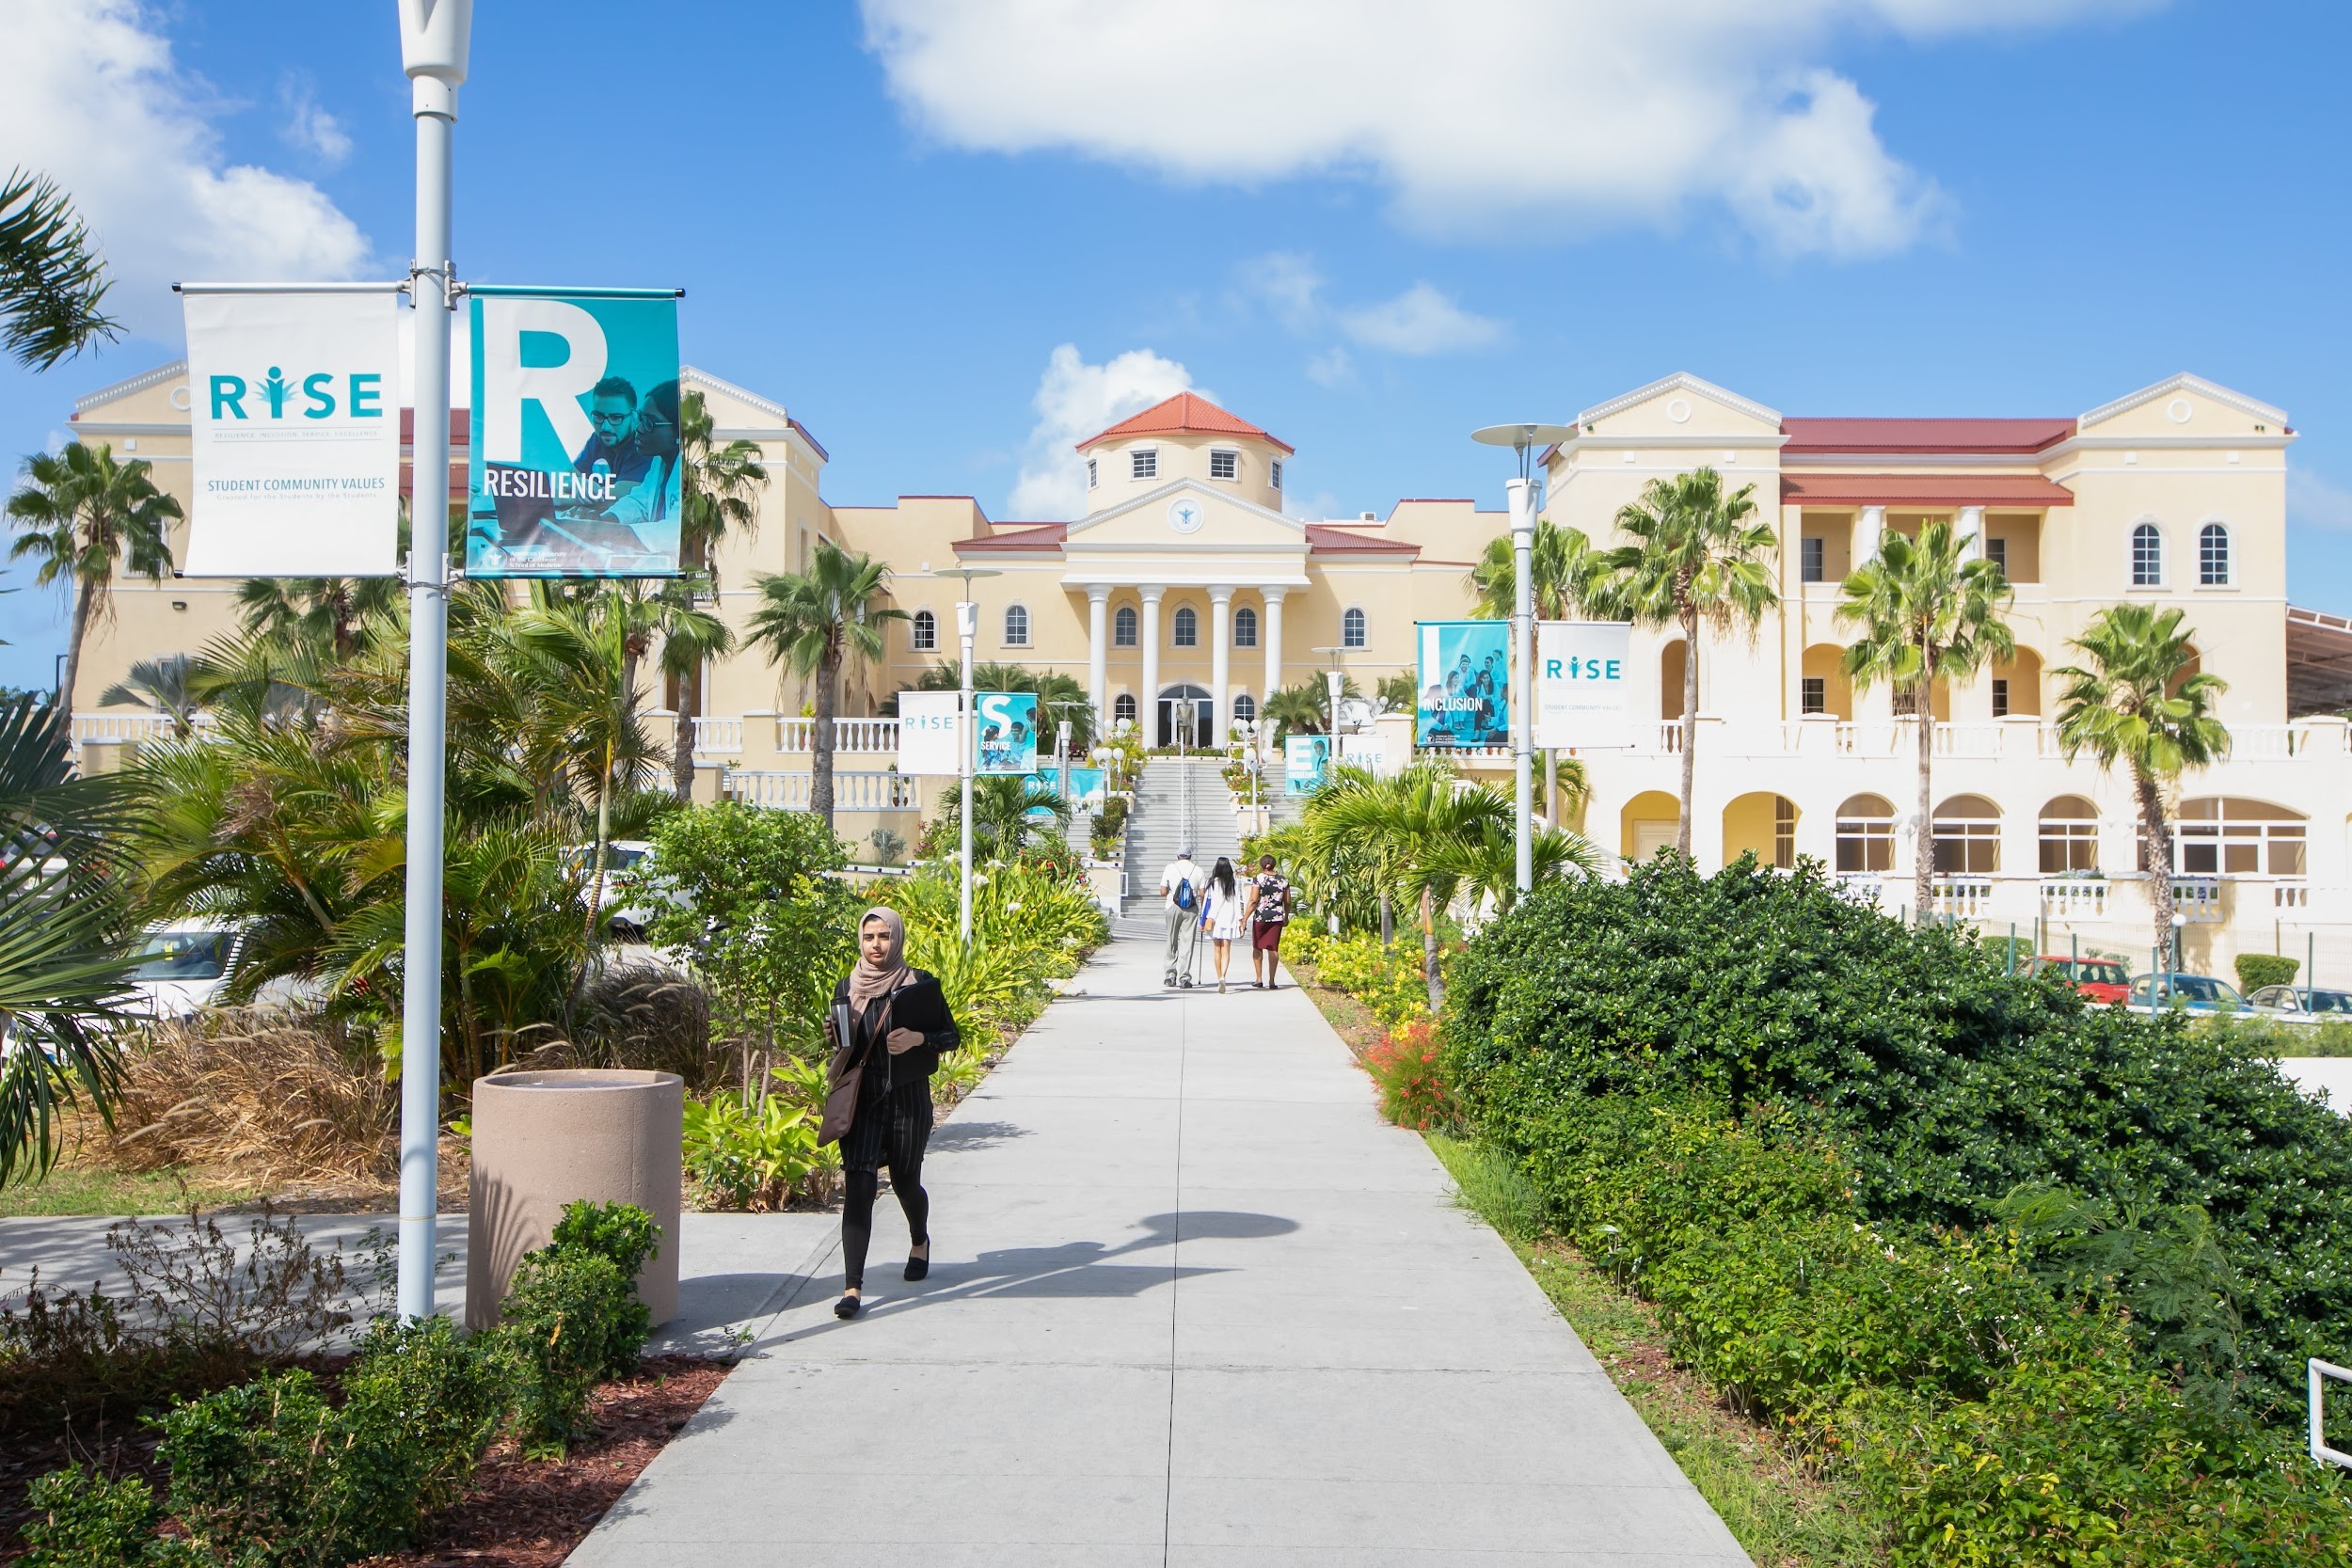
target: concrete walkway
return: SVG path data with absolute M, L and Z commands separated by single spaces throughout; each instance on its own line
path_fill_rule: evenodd
M 930 1166 L 936 1262 L 923 1285 L 901 1283 L 902 1222 L 884 1198 L 864 1318 L 835 1322 L 839 1259 L 802 1227 L 737 1221 L 735 1259 L 709 1257 L 710 1233 L 687 1237 L 691 1272 L 727 1280 L 738 1312 L 767 1303 L 751 1355 L 575 1554 L 575 1565 L 946 1565 L 1340 1564 L 1745 1564 L 1746 1557 L 1498 1238 L 1449 1203 L 1449 1182 L 1421 1140 L 1378 1120 L 1367 1082 L 1303 994 L 1161 992 L 1157 944 L 1120 942 L 1107 949 L 936 1137 Z

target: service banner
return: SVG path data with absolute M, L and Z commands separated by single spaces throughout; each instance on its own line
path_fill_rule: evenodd
M 1069 770 L 1069 800 L 1074 806 L 1098 810 L 1106 799 L 1106 772 L 1103 768 L 1072 767 Z M 1058 794 L 1062 792 L 1062 771 L 1047 765 L 1032 775 L 1032 781 L 1038 787 Z
M 906 776 L 958 776 L 961 773 L 958 739 L 960 692 L 910 690 L 899 693 L 898 772 Z
M 1311 795 L 1327 781 L 1330 766 L 1330 740 L 1326 736 L 1292 735 L 1284 738 L 1284 793 L 1288 798 Z
M 1037 719 L 1038 696 L 1034 693 L 982 692 L 975 695 L 978 750 L 977 771 L 983 776 L 1027 775 L 1038 770 Z
M 1539 622 L 1536 626 L 1537 702 L 1533 743 L 1536 748 L 1591 750 L 1630 747 L 1632 739 L 1629 710 L 1629 624 L 1620 623 Z
M 1419 687 L 1416 745 L 1424 749 L 1500 747 L 1509 745 L 1509 623 L 1501 621 L 1419 622 Z
M 193 490 L 185 576 L 243 578 L 394 576 L 398 574 L 400 298 L 395 289 L 306 292 L 213 291 L 184 286 Z
M 467 575 L 481 578 L 648 578 L 676 576 L 680 570 L 679 354 L 675 291 L 525 290 L 475 286 L 470 290 L 472 437 L 467 542 Z

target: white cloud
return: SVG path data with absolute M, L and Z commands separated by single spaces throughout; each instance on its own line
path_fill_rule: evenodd
M 1489 346 L 1502 338 L 1502 323 L 1464 310 L 1446 295 L 1426 282 L 1418 282 L 1395 298 L 1366 309 L 1343 313 L 1340 319 L 1343 329 L 1359 343 L 1405 355 L 1426 356 Z
M 1334 346 L 1327 352 L 1311 356 L 1304 370 L 1309 379 L 1327 388 L 1334 389 L 1351 384 L 1354 378 L 1353 360 L 1343 346 Z
M 1308 255 L 1301 253 L 1276 251 L 1242 261 L 1235 270 L 1239 286 L 1246 294 L 1268 306 L 1282 324 L 1294 332 L 1304 333 L 1313 330 L 1324 314 L 1319 294 L 1325 281 Z
M 1084 464 L 1073 444 L 1178 392 L 1196 389 L 1186 367 L 1146 349 L 1130 350 L 1101 364 L 1087 363 L 1074 344 L 1065 343 L 1054 349 L 1032 403 L 1039 417 L 1025 449 L 1022 467 L 1009 499 L 1007 515 L 1017 520 L 1067 520 L 1082 514 L 1086 497 Z
M 2352 531 L 2352 492 L 2325 480 L 2307 467 L 2290 462 L 2286 482 L 2286 507 L 2290 523 L 2336 531 Z
M 1726 210 L 1772 253 L 1862 257 L 1902 248 L 1932 227 L 1945 203 L 1932 180 L 1900 162 L 1877 137 L 1871 103 L 1851 81 L 1819 65 L 1840 42 L 1891 33 L 1917 40 L 2038 27 L 2155 8 L 2151 0 L 862 0 L 866 39 L 905 114 L 925 133 L 950 146 L 1011 153 L 1061 149 L 1186 180 L 1247 184 L 1333 171 L 1368 176 L 1392 190 L 1402 216 L 1423 230 L 1503 233 L 1527 216 L 1582 225 L 1678 223 L 1696 207 Z
M 9 43 L 0 55 L 0 142 L 7 162 L 44 172 L 69 192 L 102 249 L 116 282 L 105 308 L 141 335 L 174 340 L 180 316 L 167 284 L 179 279 L 348 278 L 370 261 L 370 245 L 354 222 L 312 184 L 256 166 L 227 164 L 209 117 L 218 109 L 178 70 L 153 16 L 133 0 L 0 0 L 0 33 Z
M 290 72 L 280 81 L 279 99 L 287 118 L 279 132 L 282 140 L 331 167 L 345 162 L 354 145 L 338 119 L 316 103 L 314 85 L 305 72 Z

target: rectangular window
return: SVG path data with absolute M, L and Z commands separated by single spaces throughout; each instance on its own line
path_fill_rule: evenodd
M 1143 449 L 1131 452 L 1132 478 L 1139 481 L 1156 478 L 1156 449 Z
M 1269 482 L 1271 487 L 1279 490 L 1282 487 L 1283 478 L 1283 464 L 1279 460 L 1270 462 Z
M 1099 459 L 1089 458 L 1087 462 L 1087 483 L 1089 489 L 1097 487 L 1099 476 L 1098 472 Z
M 1801 580 L 1808 583 L 1825 581 L 1825 539 L 1820 536 L 1804 536 L 1801 542 Z
M 1992 711 L 1994 718 L 2004 718 L 2010 716 L 2010 681 L 2006 678 L 1996 677 L 1992 680 Z
M 1210 455 L 1210 477 L 1214 480 L 1232 481 L 1238 478 L 1238 452 L 1231 451 L 1213 451 Z
M 1793 869 L 1795 862 L 1796 810 L 1793 802 L 1783 797 L 1775 797 L 1774 816 L 1774 865 L 1781 870 Z
M 1806 715 L 1826 714 L 1826 677 L 1802 677 L 1801 682 L 1801 712 Z
M 1985 559 L 2006 576 L 2009 570 L 2009 540 L 2005 537 L 1995 536 L 1987 538 L 1984 543 Z

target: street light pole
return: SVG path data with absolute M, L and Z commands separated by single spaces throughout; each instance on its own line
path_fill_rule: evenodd
M 1522 476 L 1507 483 L 1515 563 L 1515 607 L 1512 620 L 1513 661 L 1518 682 L 1514 694 L 1515 848 L 1516 886 L 1521 895 L 1531 891 L 1533 880 L 1532 811 L 1532 738 L 1534 688 L 1532 552 L 1534 530 L 1534 509 L 1532 481 Z
M 955 608 L 961 649 L 961 671 L 959 714 L 960 847 L 959 932 L 961 942 L 968 947 L 972 934 L 973 782 L 977 730 L 974 715 L 974 646 L 977 634 L 977 607 L 972 598 L 971 582 L 977 578 L 1002 575 L 997 569 L 959 566 L 924 575 L 939 578 L 962 579 L 963 595 Z
M 416 141 L 415 252 L 411 266 L 414 349 L 411 513 L 409 700 L 400 1164 L 396 1307 L 400 1318 L 418 1322 L 435 1314 L 446 715 L 447 543 L 453 145 L 458 87 L 467 75 L 472 0 L 400 0 L 404 71 L 411 81 Z

